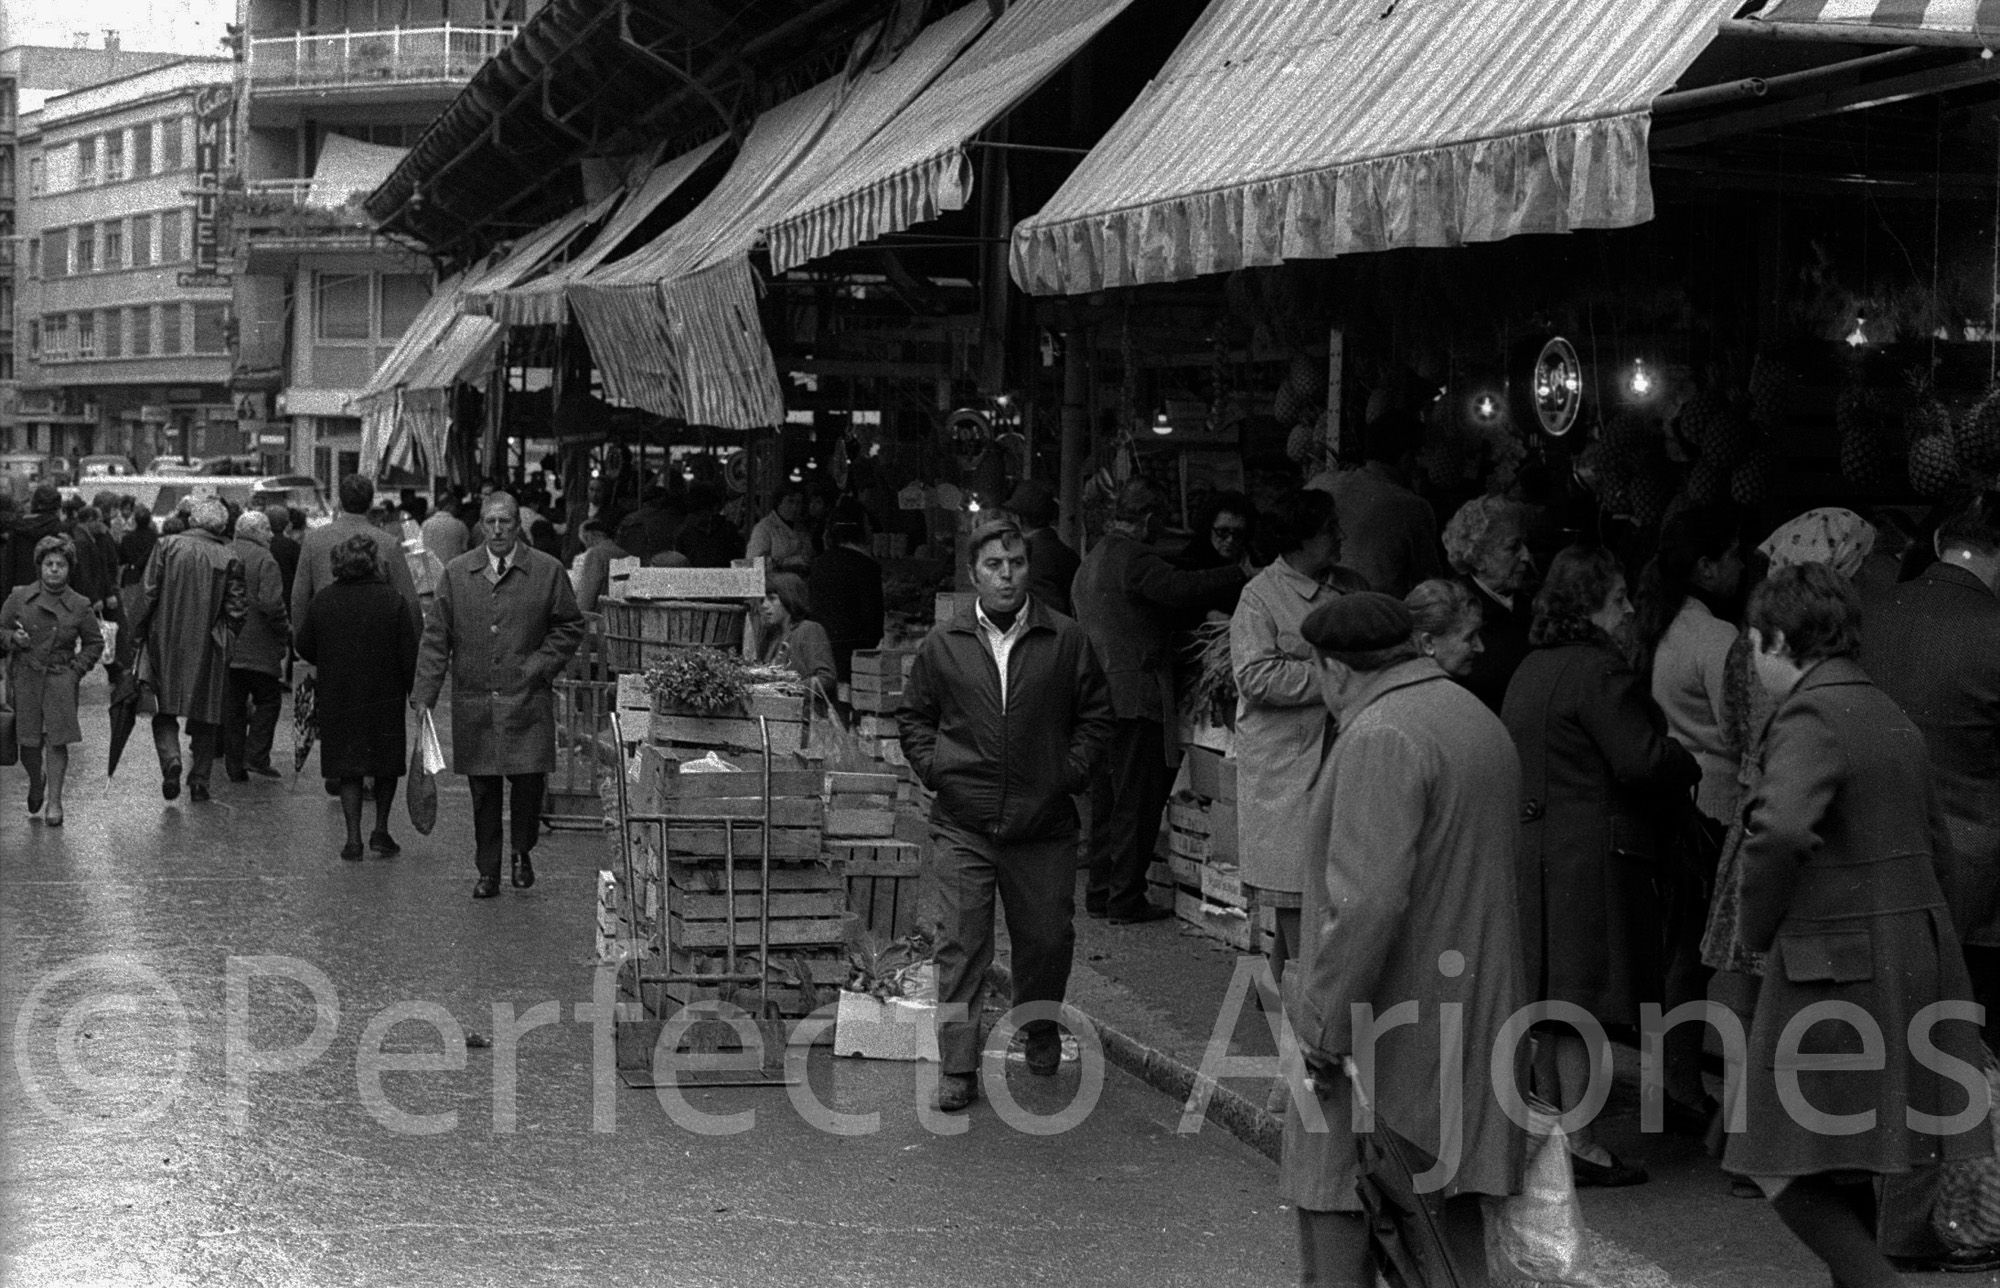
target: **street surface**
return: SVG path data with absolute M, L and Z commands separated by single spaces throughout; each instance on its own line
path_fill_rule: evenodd
M 603 842 L 582 832 L 556 833 L 537 853 L 538 885 L 473 902 L 469 795 L 448 778 L 435 834 L 419 838 L 397 802 L 398 859 L 341 862 L 338 810 L 315 778 L 216 785 L 212 804 L 164 803 L 143 728 L 114 781 L 104 778 L 104 685 L 101 671 L 84 688 L 86 745 L 78 750 L 64 829 L 26 821 L 22 771 L 0 769 L 0 1034 L 0 1284 L 10 1288 L 381 1285 L 1283 1285 L 1295 1277 L 1290 1214 L 1276 1201 L 1273 1164 L 1214 1125 L 1180 1135 L 1181 1104 L 1112 1068 L 1092 1109 L 1064 1132 L 1036 1136 L 1004 1122 L 990 1094 L 947 1136 L 926 1106 L 931 1067 L 834 1059 L 821 1047 L 804 1060 L 810 1088 L 697 1089 L 675 1103 L 616 1081 L 593 995 L 593 895 Z M 1650 1161 L 1654 1184 L 1582 1196 L 1608 1283 L 1623 1288 L 1819 1288 L 1827 1282 L 1760 1203 L 1735 1199 L 1693 1142 L 1633 1135 L 1628 1107 L 1615 1098 L 1606 1143 Z M 1198 1063 L 1235 956 L 1165 925 L 1123 928 L 1082 926 L 1073 1000 L 1170 1054 Z M 1016 1062 L 1008 1082 L 1026 1115 L 1057 1115 L 1077 1097 L 1083 1074 L 1070 1062 L 1055 1080 L 1030 1078 Z M 874 1130 L 843 1137 L 809 1123 L 816 1102 L 844 1114 L 879 1114 Z M 749 1111 L 755 1123 L 733 1135 L 698 1117 Z M 1950 1276 L 1910 1282 L 1996 1288 L 2000 1276 Z M 1238 1051 L 1257 1053 L 1260 1016 L 1237 1026 Z M 290 765 L 289 712 L 277 758 Z

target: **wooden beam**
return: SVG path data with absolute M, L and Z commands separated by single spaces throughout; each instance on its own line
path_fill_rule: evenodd
M 1951 48 L 1991 48 L 1994 38 L 1982 34 L 1930 29 L 1833 23 L 1778 23 L 1739 19 L 1721 21 L 1718 25 L 1719 35 L 1794 42 L 1890 45 L 1920 45 Z
M 1916 98 L 1989 84 L 2000 79 L 2000 59 L 1974 59 L 1927 71 L 1883 79 L 1852 87 L 1831 90 L 1653 133 L 1650 144 L 1656 151 L 1688 147 L 1828 116 L 1867 110 Z

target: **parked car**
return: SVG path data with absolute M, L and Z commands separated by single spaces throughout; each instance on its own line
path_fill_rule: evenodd
M 303 510 L 311 527 L 331 520 L 332 514 L 325 492 L 313 477 L 299 475 L 265 476 L 163 474 L 156 471 L 144 474 L 97 476 L 85 480 L 83 486 L 68 488 L 65 492 L 83 494 L 86 500 L 102 491 L 132 497 L 157 515 L 163 517 L 187 497 L 218 496 L 243 508 L 283 505 Z

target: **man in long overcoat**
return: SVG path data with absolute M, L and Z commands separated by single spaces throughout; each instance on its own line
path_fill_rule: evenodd
M 453 770 L 468 777 L 473 799 L 478 877 L 472 897 L 489 899 L 498 893 L 502 836 L 503 780 L 511 789 L 512 885 L 523 889 L 535 883 L 530 854 L 538 836 L 547 774 L 555 768 L 556 724 L 552 686 L 580 645 L 586 627 L 565 568 L 554 558 L 534 549 L 522 537 L 519 507 L 510 495 L 496 491 L 483 501 L 480 525 L 483 544 L 447 564 L 423 635 L 413 702 L 422 709 L 435 707 L 448 669 L 452 680 L 451 726 Z
M 273 536 L 266 514 L 252 509 L 237 518 L 234 548 L 243 565 L 248 608 L 244 625 L 232 644 L 221 741 L 227 777 L 234 782 L 246 781 L 250 773 L 275 779 L 281 774 L 270 764 L 274 737 L 281 710 L 283 692 L 280 678 L 291 635 L 280 565 L 269 547 Z
M 365 534 L 375 541 L 385 577 L 403 598 L 414 628 L 422 632 L 423 608 L 400 537 L 374 525 L 368 517 L 376 496 L 372 479 L 353 474 L 338 480 L 339 512 L 330 523 L 308 530 L 300 544 L 299 561 L 289 597 L 291 621 L 302 621 L 316 593 L 333 584 L 332 550 L 356 535 Z
M 1444 1195 L 1445 1235 L 1463 1265 L 1485 1264 L 1478 1196 L 1516 1193 L 1523 1171 L 1524 1136 L 1499 1106 L 1489 1068 L 1519 1068 L 1519 1058 L 1495 1057 L 1495 1040 L 1506 1021 L 1528 1001 L 1512 896 L 1520 772 L 1512 742 L 1500 720 L 1413 644 L 1414 621 L 1400 599 L 1363 591 L 1315 608 L 1300 625 L 1303 638 L 1350 670 L 1341 732 L 1312 796 L 1312 828 L 1325 859 L 1305 890 L 1303 956 L 1287 976 L 1286 1005 L 1319 1096 L 1310 1105 L 1292 1104 L 1286 1115 L 1279 1191 L 1298 1208 L 1303 1282 L 1371 1284 L 1369 1222 L 1362 1213 L 1351 1115 L 1354 1087 L 1342 1067 L 1351 1058 L 1377 1122 L 1436 1159 L 1439 1166 L 1418 1184 Z M 1354 1017 L 1358 1006 L 1371 1006 L 1377 1019 L 1371 1034 Z M 1416 1008 L 1409 1024 L 1387 1012 L 1407 1002 Z M 1463 1043 L 1451 1051 L 1448 1005 Z
M 145 638 L 144 674 L 158 700 L 151 727 L 162 773 L 162 794 L 169 802 L 180 795 L 182 767 L 179 720 L 187 720 L 189 751 L 186 779 L 191 801 L 209 800 L 209 779 L 225 709 L 230 648 L 247 617 L 247 595 L 242 561 L 224 535 L 229 517 L 224 502 L 212 497 L 196 501 L 190 509 L 188 530 L 158 542 L 142 580 L 143 609 L 134 629 Z
M 1177 570 L 1151 545 L 1167 507 L 1165 495 L 1149 483 L 1135 478 L 1122 489 L 1111 527 L 1085 557 L 1071 587 L 1076 619 L 1090 639 L 1106 678 L 1116 721 L 1103 769 L 1092 781 L 1086 912 L 1123 924 L 1169 919 L 1174 911 L 1148 900 L 1146 880 L 1177 761 L 1168 742 L 1178 723 L 1174 683 L 1172 636 L 1178 614 L 1204 605 L 1220 594 L 1240 590 L 1247 578 L 1246 568 L 1233 565 L 1197 571 Z

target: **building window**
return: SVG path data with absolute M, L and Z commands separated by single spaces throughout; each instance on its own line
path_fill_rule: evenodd
M 122 315 L 120 310 L 112 309 L 101 312 L 97 317 L 97 327 L 101 356 L 108 358 L 119 358 L 123 355 Z
M 227 332 L 228 306 L 221 303 L 196 303 L 191 306 L 193 317 L 193 352 L 200 354 L 224 354 L 228 353 Z
M 29 277 L 39 279 L 42 275 L 42 238 L 30 237 L 28 241 L 29 261 Z
M 384 274 L 380 281 L 380 305 L 378 323 L 378 334 L 382 340 L 392 340 L 402 335 L 428 301 L 431 292 L 428 278 L 422 275 L 410 274 Z
M 46 165 L 43 157 L 37 155 L 29 157 L 28 166 L 28 175 L 29 195 L 38 196 L 44 193 L 46 181 Z
M 154 327 L 153 309 L 149 306 L 139 306 L 128 311 L 131 317 L 130 330 L 131 341 L 130 352 L 133 357 L 149 357 L 154 349 L 153 337 Z
M 96 246 L 94 225 L 84 224 L 75 227 L 72 231 L 74 249 L 73 260 L 73 273 L 83 274 L 95 271 L 96 267 L 95 250 Z
M 183 244 L 183 210 L 168 210 L 160 213 L 158 217 L 160 227 L 158 258 L 159 264 L 176 264 L 186 259 L 186 253 Z
M 42 327 L 39 319 L 29 319 L 27 327 L 29 346 L 29 351 L 31 358 L 40 358 L 42 351 Z
M 125 267 L 123 225 L 122 221 L 106 221 L 101 227 L 100 237 L 103 266 L 106 271 L 116 271 Z
M 68 357 L 67 314 L 52 314 L 45 319 L 43 346 L 45 357 L 52 361 L 58 361 Z
M 77 163 L 76 186 L 81 187 L 93 186 L 98 182 L 97 173 L 97 139 L 93 136 L 81 139 L 77 145 Z
M 152 148 L 153 126 L 150 122 L 133 128 L 132 134 L 132 173 L 135 178 L 150 175 L 152 171 Z
M 68 258 L 69 230 L 58 228 L 45 233 L 42 240 L 43 260 L 47 278 L 59 278 L 68 275 Z
M 96 319 L 94 314 L 89 312 L 81 312 L 75 315 L 75 356 L 80 359 L 96 357 Z
M 16 166 L 14 148 L 9 144 L 0 144 L 0 193 L 10 194 L 14 191 Z
M 160 306 L 161 312 L 160 351 L 161 355 L 177 355 L 185 352 L 185 338 L 183 328 L 183 305 L 176 302 Z
M 370 292 L 368 274 L 317 274 L 317 338 L 321 340 L 366 340 L 370 338 Z
M 153 218 L 148 213 L 131 217 L 130 241 L 131 245 L 131 265 L 135 268 L 145 267 L 153 263 Z
M 104 178 L 107 183 L 121 181 L 126 178 L 125 163 L 124 132 L 120 130 L 107 133 L 103 137 Z
M 184 163 L 184 117 L 171 117 L 162 122 L 161 171 L 172 172 L 180 170 Z

